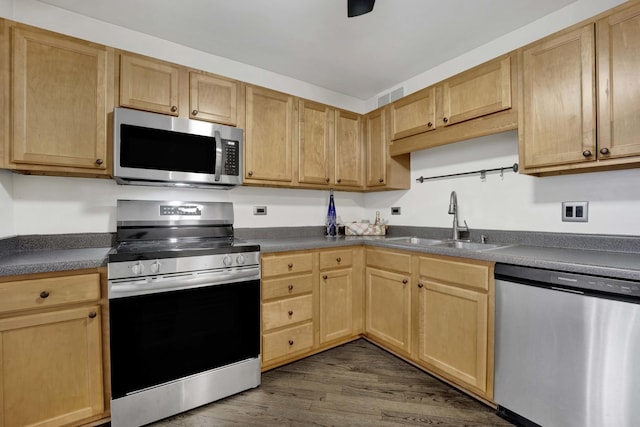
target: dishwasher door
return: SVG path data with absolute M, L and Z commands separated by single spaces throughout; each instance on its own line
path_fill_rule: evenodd
M 525 425 L 530 421 L 545 427 L 628 427 L 640 425 L 640 304 L 585 295 L 569 290 L 560 290 L 550 287 L 540 287 L 496 279 L 495 386 L 494 400 L 499 404 L 499 412 Z

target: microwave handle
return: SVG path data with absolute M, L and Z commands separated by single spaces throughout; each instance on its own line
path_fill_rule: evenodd
M 222 145 L 221 136 L 220 132 L 216 130 L 214 133 L 215 143 L 216 148 L 215 167 L 215 182 L 220 181 L 222 169 Z

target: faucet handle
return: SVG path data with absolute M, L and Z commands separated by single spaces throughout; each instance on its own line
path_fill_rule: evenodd
M 464 227 L 458 227 L 463 231 L 469 231 L 469 228 L 467 223 L 465 219 L 463 222 L 464 222 Z

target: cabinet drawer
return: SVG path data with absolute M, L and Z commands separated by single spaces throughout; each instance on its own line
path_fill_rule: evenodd
M 293 276 L 288 276 L 284 278 L 274 279 L 267 279 L 262 281 L 262 299 L 266 300 L 283 297 L 300 295 L 301 294 L 311 292 L 312 288 L 312 274 L 305 274 L 307 275 Z
M 489 269 L 487 265 L 476 264 L 465 261 L 448 260 L 422 257 L 420 259 L 420 276 L 451 283 L 454 283 L 473 288 L 485 290 L 489 290 L 489 282 L 490 278 Z
M 262 308 L 263 330 L 265 331 L 297 323 L 303 321 L 312 319 L 312 295 L 305 296 L 297 297 L 263 304 Z
M 321 270 L 333 268 L 344 267 L 348 267 L 352 265 L 353 252 L 350 248 L 345 250 L 326 251 L 320 253 L 320 268 Z
M 262 353 L 263 362 L 267 362 L 271 360 L 301 352 L 311 350 L 313 343 L 313 323 L 306 324 L 263 335 L 263 355 Z
M 389 270 L 401 272 L 407 274 L 411 272 L 411 255 L 402 253 L 398 253 L 393 251 L 381 250 L 367 250 L 366 257 L 366 266 L 373 267 L 384 270 Z
M 268 277 L 286 274 L 295 274 L 307 272 L 311 272 L 312 268 L 312 253 L 303 253 L 301 254 L 292 254 L 272 256 L 264 256 L 262 259 L 262 277 Z
M 57 306 L 88 301 L 97 301 L 100 297 L 100 281 L 98 273 L 29 280 L 0 283 L 0 313 Z

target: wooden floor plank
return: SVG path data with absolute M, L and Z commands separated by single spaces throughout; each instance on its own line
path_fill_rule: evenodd
M 492 409 L 387 352 L 361 339 L 299 361 L 263 373 L 261 386 L 176 416 L 154 423 L 155 427 L 189 427 L 276 426 L 299 427 L 338 426 L 361 427 L 424 426 L 454 427 L 507 426 L 511 424 L 497 416 Z

